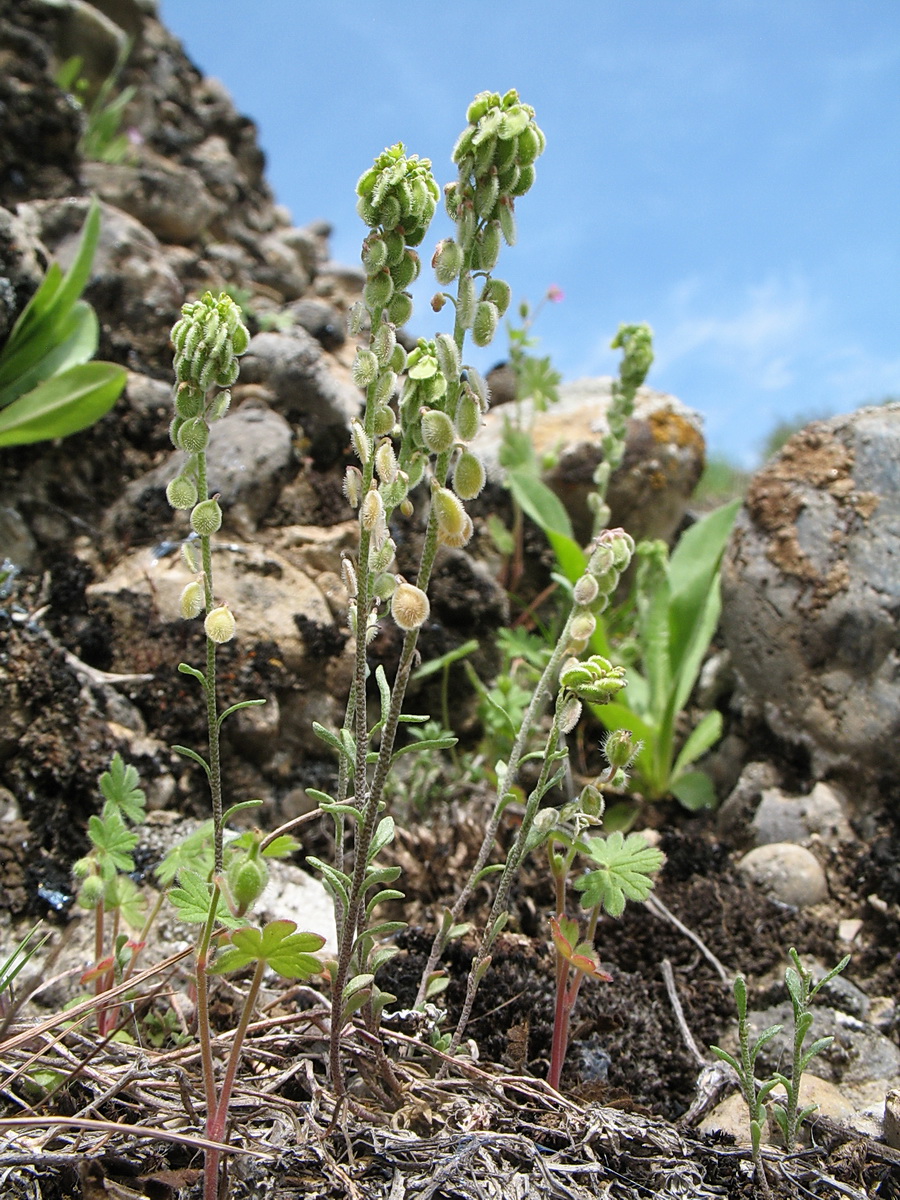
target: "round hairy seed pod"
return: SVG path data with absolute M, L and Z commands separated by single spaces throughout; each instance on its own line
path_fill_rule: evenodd
M 467 274 L 460 279 L 457 300 L 457 315 L 462 328 L 470 328 L 474 319 L 476 306 L 475 301 L 475 285 L 471 275 Z
M 429 600 L 425 592 L 411 584 L 400 579 L 391 598 L 391 614 L 396 624 L 405 632 L 418 628 L 427 620 L 430 610 Z
M 392 483 L 397 477 L 398 470 L 396 457 L 392 443 L 386 439 L 380 443 L 375 453 L 375 469 L 381 482 Z
M 232 397 L 231 391 L 228 388 L 219 392 L 217 396 L 213 399 L 209 412 L 210 420 L 218 420 L 223 418 L 229 410 Z
M 515 216 L 512 199 L 504 203 L 502 197 L 498 207 L 498 213 L 501 231 L 508 246 L 514 245 L 517 237 L 517 229 Z
M 363 466 L 367 464 L 371 456 L 371 445 L 368 437 L 361 422 L 355 419 L 351 424 L 351 438 L 354 449 Z
M 192 528 L 202 536 L 208 536 L 215 533 L 221 528 L 222 520 L 222 510 L 215 498 L 203 501 L 194 507 L 190 519 Z
M 390 320 L 395 326 L 399 327 L 406 324 L 412 314 L 413 308 L 412 297 L 406 292 L 396 292 L 391 298 L 387 308 L 387 313 Z
M 422 438 L 428 450 L 435 454 L 441 454 L 450 449 L 455 444 L 456 433 L 452 422 L 445 412 L 437 410 L 428 410 L 423 414 L 421 424 Z
M 177 415 L 185 420 L 199 416 L 204 408 L 204 398 L 202 393 L 196 388 L 189 384 L 180 384 L 175 396 L 175 410 Z
M 391 324 L 386 322 L 381 322 L 372 338 L 371 349 L 376 356 L 380 366 L 384 367 L 389 364 L 396 341 L 396 334 Z
M 439 333 L 435 339 L 435 354 L 440 370 L 448 382 L 458 379 L 461 369 L 461 362 L 457 345 L 453 337 L 445 333 Z
M 395 412 L 386 404 L 381 404 L 375 409 L 374 418 L 374 431 L 377 436 L 384 436 L 390 434 L 394 427 L 396 420 Z
M 376 378 L 379 367 L 378 356 L 372 351 L 358 348 L 351 372 L 354 383 L 364 390 Z
M 376 489 L 372 488 L 366 494 L 362 501 L 360 508 L 360 522 L 363 529 L 372 532 L 384 517 L 384 505 L 381 497 Z
M 192 619 L 198 616 L 204 607 L 204 593 L 203 588 L 199 581 L 195 580 L 187 584 L 181 594 L 179 608 L 183 619 Z
M 484 466 L 480 458 L 475 454 L 469 451 L 464 451 L 459 456 L 455 465 L 453 475 L 453 487 L 458 497 L 464 501 L 475 499 L 483 489 L 486 479 L 486 474 Z
M 457 242 L 452 239 L 448 238 L 439 242 L 432 260 L 432 265 L 438 283 L 445 286 L 452 282 L 459 274 L 463 264 L 463 251 Z
M 194 481 L 188 477 L 183 475 L 175 478 L 167 485 L 166 493 L 168 501 L 171 507 L 177 510 L 186 510 L 192 508 L 196 504 L 198 493 Z
M 390 301 L 394 293 L 394 286 L 391 276 L 387 270 L 383 270 L 369 278 L 364 289 L 364 300 L 369 309 L 374 312 L 384 308 Z
M 227 605 L 222 605 L 211 610 L 205 618 L 204 627 L 207 637 L 217 644 L 224 644 L 233 638 L 236 626 L 234 617 Z
M 198 416 L 185 421 L 179 432 L 179 438 L 181 446 L 185 451 L 191 454 L 198 454 L 205 449 L 209 440 L 209 427 L 203 417 Z
M 570 627 L 570 633 L 572 638 L 580 642 L 587 642 L 596 630 L 596 618 L 589 612 L 581 612 L 574 618 Z
M 575 585 L 573 595 L 576 604 L 586 607 L 594 603 L 599 593 L 599 589 L 597 581 L 591 574 L 587 573 L 580 578 Z
M 454 422 L 458 439 L 466 443 L 475 438 L 481 426 L 482 420 L 482 415 L 480 407 L 471 392 L 467 391 L 461 395 L 458 403 Z
M 489 301 L 481 301 L 476 306 L 472 327 L 472 338 L 476 345 L 484 347 L 490 344 L 496 331 L 499 318 L 497 306 Z
M 407 249 L 401 261 L 389 269 L 395 290 L 399 292 L 405 290 L 418 276 L 420 269 L 420 260 L 418 254 L 413 250 Z
M 184 563 L 188 570 L 194 573 L 200 572 L 200 561 L 194 545 L 188 541 L 184 541 L 181 546 L 181 556 Z
M 442 535 L 457 536 L 464 530 L 467 515 L 460 499 L 451 491 L 444 487 L 434 487 L 432 500 L 439 531 Z
M 457 531 L 452 532 L 438 526 L 438 542 L 450 548 L 461 548 L 468 544 L 474 534 L 474 526 L 470 516 L 466 512 L 461 526 Z
M 350 504 L 354 509 L 358 507 L 361 495 L 362 487 L 362 475 L 358 468 L 351 466 L 346 467 L 343 484 L 343 491 L 345 496 Z

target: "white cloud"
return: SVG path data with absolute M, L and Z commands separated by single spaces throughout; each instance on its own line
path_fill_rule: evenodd
M 657 342 L 657 369 L 664 370 L 703 358 L 708 366 L 726 367 L 729 371 L 753 381 L 764 390 L 781 390 L 795 382 L 798 363 L 821 315 L 802 279 L 794 277 L 786 280 L 771 278 L 747 288 L 743 294 L 717 306 L 710 285 L 696 278 L 682 280 L 670 294 L 667 318 L 661 324 Z

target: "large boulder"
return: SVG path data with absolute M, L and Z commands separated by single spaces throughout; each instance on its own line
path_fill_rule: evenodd
M 900 503 L 900 404 L 890 404 L 811 424 L 790 439 L 778 456 L 754 476 L 723 563 L 723 631 L 747 699 L 779 737 L 808 749 L 816 776 L 835 772 L 875 778 L 900 766 Z
M 612 511 L 611 524 L 626 528 L 636 538 L 672 539 L 683 519 L 691 495 L 703 469 L 705 447 L 700 416 L 672 396 L 646 388 L 639 389 L 628 426 L 625 458 L 610 482 L 608 501 Z M 612 398 L 611 377 L 586 378 L 559 386 L 559 401 L 538 413 L 529 399 L 519 405 L 499 404 L 488 411 L 484 426 L 472 446 L 484 459 L 491 483 L 501 483 L 503 475 L 499 460 L 505 422 L 512 421 L 529 430 L 539 459 L 551 461 L 542 478 L 557 493 L 569 513 L 577 539 L 587 543 L 592 533 L 592 515 L 586 497 L 595 490 L 593 475 L 603 456 L 601 440 L 608 431 L 607 414 Z

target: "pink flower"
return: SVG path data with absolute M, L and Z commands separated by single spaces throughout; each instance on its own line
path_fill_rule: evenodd
M 546 295 L 547 300 L 554 304 L 562 301 L 565 299 L 565 295 L 562 289 L 557 284 L 551 284 L 548 289 Z

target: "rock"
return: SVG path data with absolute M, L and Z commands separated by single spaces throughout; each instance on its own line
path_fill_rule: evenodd
M 327 360 L 318 342 L 303 328 L 295 327 L 286 332 L 262 332 L 252 338 L 248 351 L 242 360 L 241 377 L 243 382 L 263 384 L 273 391 L 278 409 L 290 420 L 301 424 L 306 435 L 311 438 L 332 426 L 348 430 L 350 421 L 360 413 L 362 401 L 361 393 L 352 383 L 349 377 L 341 378 Z
M 81 60 L 81 74 L 97 86 L 114 71 L 125 37 L 123 29 L 100 10 L 101 6 L 81 0 L 53 0 L 58 11 L 54 49 L 61 61 L 77 55 Z
M 860 1108 L 882 1101 L 886 1090 L 900 1083 L 900 1049 L 892 1039 L 879 1032 L 863 1020 L 827 1005 L 816 1003 L 812 1009 L 814 1019 L 807 1041 L 807 1046 L 815 1039 L 831 1036 L 834 1041 L 812 1060 L 812 1066 L 818 1076 L 840 1087 L 843 1093 Z M 782 1004 L 748 1014 L 751 1041 L 770 1026 L 780 1024 L 784 1027 L 761 1049 L 757 1071 L 761 1078 L 783 1069 L 792 1052 L 793 1030 L 791 1004 L 786 1001 Z
M 883 1134 L 885 1142 L 894 1149 L 900 1149 L 900 1089 L 891 1089 L 885 1097 L 883 1124 Z
M 855 1128 L 856 1108 L 837 1086 L 829 1081 L 805 1072 L 801 1082 L 800 1091 L 801 1105 L 817 1104 L 817 1116 L 826 1117 L 835 1122 Z M 713 1109 L 699 1124 L 700 1131 L 707 1134 L 719 1131 L 732 1135 L 739 1145 L 750 1145 L 749 1115 L 747 1105 L 740 1091 L 734 1093 Z M 774 1121 L 769 1120 L 763 1140 L 770 1142 L 781 1142 L 780 1133 Z M 772 1098 L 784 1101 L 784 1088 L 776 1088 Z
M 716 818 L 719 833 L 739 846 L 749 841 L 751 819 L 764 791 L 775 787 L 781 781 L 777 770 L 770 762 L 748 762 L 743 769 L 737 782 L 718 810 Z
M 827 783 L 817 783 L 808 796 L 791 796 L 776 788 L 766 788 L 752 821 L 755 842 L 759 846 L 779 842 L 807 843 L 814 834 L 831 845 L 855 840 L 845 813 L 846 801 Z
M 660 538 L 671 541 L 684 516 L 688 501 L 703 468 L 704 444 L 699 417 L 673 397 L 642 387 L 637 394 L 634 415 L 629 424 L 625 459 L 610 483 L 608 501 L 612 510 L 611 525 L 626 527 L 635 538 Z M 530 428 L 538 458 L 553 455 L 556 464 L 544 472 L 544 481 L 557 493 L 569 512 L 577 539 L 586 544 L 592 533 L 592 518 L 586 498 L 595 489 L 591 478 L 601 457 L 600 440 L 607 429 L 604 416 L 611 399 L 611 379 L 605 377 L 572 382 L 559 387 L 560 400 L 542 413 L 534 413 L 531 401 L 520 404 L 520 418 L 525 428 Z M 508 405 L 489 410 L 482 430 L 472 444 L 485 462 L 490 480 L 497 484 L 502 478 L 499 459 L 504 423 L 515 415 Z
M 83 165 L 83 176 L 87 184 L 108 203 L 134 217 L 163 242 L 188 243 L 195 240 L 214 220 L 223 209 L 208 191 L 200 173 L 192 168 L 173 163 L 141 146 L 137 163 L 118 163 L 90 162 Z
M 0 505 L 0 575 L 5 571 L 4 562 L 25 571 L 35 565 L 36 543 L 27 524 L 17 509 L 9 505 Z M 0 599 L 5 598 L 5 590 L 0 582 Z
M 790 843 L 777 843 L 758 847 L 739 860 L 738 867 L 747 877 L 775 900 L 798 908 L 802 908 L 819 903 L 827 898 L 828 890 L 824 871 L 812 853 L 803 847 Z
M 897 620 L 900 598 L 900 404 L 893 403 L 810 425 L 790 439 L 778 457 L 755 475 L 723 561 L 723 634 L 746 692 L 777 736 L 809 750 L 815 776 L 842 771 L 857 788 L 861 779 L 896 774 L 900 761 L 900 637 Z
M 290 305 L 289 310 L 297 323 L 316 339 L 325 350 L 332 351 L 339 349 L 346 341 L 346 318 L 330 305 L 322 301 L 309 299 L 302 299 Z

